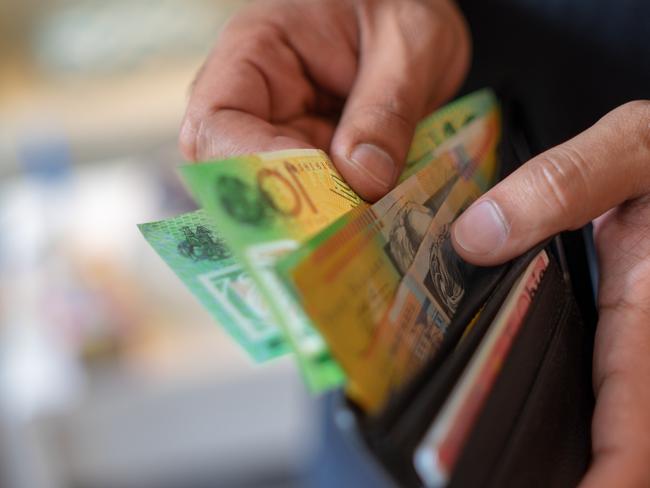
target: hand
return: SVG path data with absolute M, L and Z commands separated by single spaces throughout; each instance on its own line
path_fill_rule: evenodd
M 468 261 L 486 265 L 502 262 L 519 254 L 548 237 L 566 229 L 577 229 L 596 217 L 595 236 L 601 273 L 598 300 L 600 317 L 596 333 L 593 376 L 596 404 L 592 427 L 593 447 L 593 463 L 582 483 L 582 487 L 650 486 L 650 100 L 628 103 L 608 114 L 595 125 L 575 138 L 532 159 L 478 200 L 455 223 L 452 233 L 456 250 Z
M 254 3 L 234 17 L 225 27 L 195 82 L 180 135 L 180 146 L 187 159 L 201 160 L 251 152 L 299 147 L 315 147 L 327 151 L 346 180 L 362 197 L 374 201 L 393 187 L 407 153 L 416 123 L 454 93 L 464 78 L 469 63 L 470 47 L 468 31 L 461 15 L 451 0 L 292 0 L 267 0 Z

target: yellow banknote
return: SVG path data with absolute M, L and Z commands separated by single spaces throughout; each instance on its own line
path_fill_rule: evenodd
M 427 231 L 441 211 L 446 219 L 451 211 L 442 202 L 470 201 L 487 188 L 494 178 L 496 159 L 494 155 L 500 132 L 499 110 L 494 106 L 486 115 L 473 121 L 459 134 L 437 148 L 434 160 L 369 208 L 357 210 L 345 217 L 334 227 L 310 240 L 297 252 L 281 264 L 282 272 L 292 282 L 300 303 L 314 322 L 347 375 L 349 395 L 368 411 L 376 411 L 384 404 L 395 372 L 401 369 L 392 367 L 395 360 L 404 363 L 399 357 L 403 348 L 394 351 L 395 342 L 382 334 L 394 334 L 394 328 L 383 325 L 388 319 L 390 309 L 403 276 L 410 269 Z

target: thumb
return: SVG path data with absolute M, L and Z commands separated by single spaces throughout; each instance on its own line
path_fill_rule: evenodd
M 450 2 L 388 2 L 361 2 L 357 3 L 360 41 L 359 67 L 356 78 L 331 144 L 331 155 L 336 166 L 348 183 L 366 200 L 375 201 L 392 188 L 402 168 L 417 122 L 431 109 L 453 94 L 465 74 L 469 58 L 469 39 L 463 21 Z
M 457 220 L 452 229 L 454 247 L 461 257 L 475 264 L 488 265 L 500 263 L 517 256 L 541 241 L 561 231 L 579 228 L 611 208 L 650 192 L 650 173 L 647 168 L 650 157 L 650 101 L 637 101 L 621 106 L 608 114 L 586 131 L 572 139 L 533 158 L 479 199 Z

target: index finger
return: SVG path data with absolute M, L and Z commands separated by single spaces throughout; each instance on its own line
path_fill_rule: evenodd
M 329 143 L 332 131 L 328 120 L 318 115 L 317 110 L 328 102 L 312 81 L 312 75 L 321 75 L 323 61 L 308 61 L 301 50 L 309 49 L 318 35 L 305 36 L 303 23 L 297 22 L 289 29 L 286 24 L 291 16 L 289 5 L 282 2 L 269 2 L 252 6 L 233 18 L 223 30 L 215 47 L 209 56 L 193 87 L 179 139 L 181 150 L 188 159 L 196 160 L 239 153 L 293 147 L 302 147 Z M 321 49 L 315 49 L 312 57 L 322 58 L 328 54 Z M 347 56 L 342 56 L 338 63 L 345 62 Z M 333 81 L 325 79 L 326 84 Z

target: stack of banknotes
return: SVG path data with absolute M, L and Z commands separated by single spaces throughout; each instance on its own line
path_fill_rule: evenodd
M 258 363 L 293 352 L 307 385 L 316 392 L 344 386 L 349 397 L 367 413 L 379 412 L 394 391 L 406 384 L 436 352 L 464 293 L 463 264 L 453 252 L 449 235 L 450 223 L 494 182 L 497 174 L 497 148 L 501 134 L 500 108 L 492 91 L 484 90 L 463 97 L 437 111 L 419 123 L 398 186 L 372 206 L 361 199 L 344 181 L 324 151 L 299 149 L 257 154 L 181 167 L 181 175 L 201 210 L 170 219 L 139 225 L 146 239 L 236 342 Z

